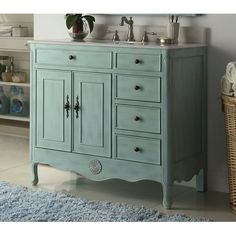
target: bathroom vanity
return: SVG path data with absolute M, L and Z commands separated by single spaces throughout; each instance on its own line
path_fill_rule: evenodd
M 47 164 L 53 167 L 78 173 L 89 179 L 97 181 L 117 178 L 129 181 L 150 180 L 161 182 L 163 189 L 163 203 L 166 208 L 170 208 L 172 203 L 172 187 L 174 181 L 186 181 L 191 180 L 193 176 L 197 174 L 197 191 L 206 191 L 207 145 L 207 90 L 206 63 L 207 49 L 205 44 L 195 44 L 160 46 L 151 43 L 146 45 L 105 42 L 31 41 L 31 121 L 30 125 L 31 157 L 33 168 L 33 185 L 38 184 L 38 163 Z

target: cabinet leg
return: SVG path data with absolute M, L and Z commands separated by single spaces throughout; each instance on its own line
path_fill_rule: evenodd
M 32 185 L 34 186 L 38 184 L 38 163 L 33 163 L 32 166 L 32 172 L 33 176 Z
M 200 192 L 204 192 L 207 191 L 207 173 L 205 168 L 202 168 L 199 172 L 197 176 L 196 177 L 196 190 Z
M 172 196 L 173 188 L 173 184 L 170 184 L 162 183 L 163 193 L 163 205 L 165 209 L 170 209 L 172 205 Z

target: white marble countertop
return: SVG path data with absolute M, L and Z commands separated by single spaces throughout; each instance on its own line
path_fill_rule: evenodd
M 39 43 L 48 44 L 62 44 L 79 45 L 102 46 L 115 47 L 113 46 L 118 47 L 147 48 L 169 49 L 170 49 L 199 47 L 207 46 L 207 44 L 194 43 L 182 44 L 177 44 L 161 45 L 154 42 L 145 43 L 139 42 L 134 42 L 134 43 L 123 41 L 114 42 L 110 40 L 95 40 L 87 39 L 83 41 L 73 41 L 69 39 L 65 39 L 63 40 L 31 40 L 27 42 L 30 44 L 35 44 Z

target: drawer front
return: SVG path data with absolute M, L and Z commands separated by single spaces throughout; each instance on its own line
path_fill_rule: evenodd
M 39 49 L 38 48 L 36 55 L 36 64 L 47 65 L 68 66 L 92 68 L 110 69 L 112 66 L 112 56 L 111 52 L 105 52 L 83 51 L 77 51 L 61 50 Z
M 116 157 L 117 159 L 128 160 L 133 161 L 160 165 L 161 163 L 161 140 L 159 139 L 153 139 L 149 138 L 137 137 L 121 135 L 117 135 L 116 138 Z
M 116 108 L 116 128 L 121 129 L 136 131 L 148 132 L 153 133 L 161 133 L 161 109 L 159 108 L 155 108 L 136 106 L 121 105 L 117 105 Z
M 116 56 L 116 67 L 117 69 L 130 70 L 140 71 L 157 72 L 161 72 L 161 55 L 159 54 L 137 54 L 117 53 Z
M 161 81 L 160 77 L 136 76 L 117 75 L 116 78 L 116 97 L 121 99 L 136 100 L 142 101 L 157 102 L 161 102 Z

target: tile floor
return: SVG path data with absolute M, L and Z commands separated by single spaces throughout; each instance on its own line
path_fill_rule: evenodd
M 175 186 L 174 191 L 174 200 L 173 209 L 169 210 L 164 210 L 161 203 L 162 201 L 162 194 L 161 185 L 158 183 L 150 181 L 143 181 L 131 183 L 120 180 L 110 180 L 99 182 L 90 181 L 74 173 L 61 171 L 44 165 L 39 165 L 39 184 L 35 187 L 31 186 L 31 167 L 29 159 L 29 140 L 24 138 L 2 135 L 0 135 L 0 181 L 6 181 L 30 187 L 30 188 L 68 192 L 74 195 L 85 198 L 95 200 L 103 200 L 124 202 L 135 205 L 142 205 L 149 208 L 157 209 L 162 212 L 175 213 L 175 212 L 188 214 L 194 216 L 203 216 L 218 221 L 236 221 L 236 215 L 230 212 L 228 201 L 228 193 L 211 192 L 201 193 L 196 192 L 194 188 L 181 186 Z

